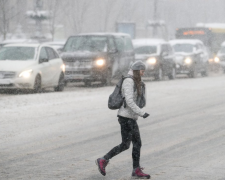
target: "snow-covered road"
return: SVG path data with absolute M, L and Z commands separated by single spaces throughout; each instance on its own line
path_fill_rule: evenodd
M 129 150 L 113 158 L 107 168 L 107 177 L 101 176 L 94 162 L 96 158 L 101 157 L 113 147 L 121 142 L 120 129 L 116 115 L 117 111 L 107 109 L 107 100 L 114 87 L 74 88 L 69 87 L 62 93 L 49 92 L 40 94 L 7 95 L 0 93 L 0 180 L 7 180 L 100 180 L 123 180 L 131 178 L 132 162 L 131 156 L 132 144 Z M 225 75 L 204 78 L 188 79 L 178 79 L 174 81 L 146 82 L 147 87 L 148 101 L 146 111 L 152 115 L 146 119 L 139 118 L 138 123 L 140 128 L 142 140 L 141 165 L 145 168 L 144 172 L 151 173 L 152 179 L 163 180 L 171 179 L 176 180 L 213 180 L 225 180 L 225 82 Z

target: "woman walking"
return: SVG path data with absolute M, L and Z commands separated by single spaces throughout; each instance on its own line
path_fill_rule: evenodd
M 145 84 L 141 80 L 141 76 L 143 76 L 145 69 L 145 64 L 140 61 L 136 61 L 131 67 L 131 69 L 128 74 L 128 78 L 124 79 L 122 86 L 122 90 L 121 91 L 124 98 L 124 103 L 121 107 L 118 112 L 118 120 L 120 124 L 121 128 L 122 143 L 110 150 L 107 154 L 102 157 L 97 159 L 96 163 L 101 174 L 105 176 L 106 174 L 105 168 L 107 165 L 110 159 L 122 152 L 130 148 L 131 141 L 133 145 L 132 157 L 133 161 L 133 165 L 132 178 L 137 179 L 150 179 L 150 175 L 143 173 L 139 162 L 140 160 L 141 140 L 139 129 L 137 122 L 138 116 L 146 118 L 150 115 L 141 109 L 145 104 Z

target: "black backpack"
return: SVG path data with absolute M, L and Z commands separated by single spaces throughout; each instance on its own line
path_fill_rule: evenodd
M 125 76 L 127 77 L 122 76 L 122 77 L 118 83 L 117 84 L 113 92 L 109 97 L 108 102 L 108 108 L 112 110 L 114 110 L 118 109 L 122 106 L 124 101 L 124 97 L 122 97 L 122 93 L 121 92 L 123 81 L 127 78 L 131 78 L 133 77 Z
M 112 110 L 115 110 L 120 108 L 123 104 L 124 103 L 125 108 L 126 106 L 126 102 L 123 96 L 122 95 L 121 91 L 123 82 L 126 78 L 132 78 L 133 80 L 132 76 L 122 76 L 122 77 L 118 83 L 117 84 L 113 92 L 109 97 L 108 102 L 108 108 Z M 146 100 L 144 95 L 145 93 L 145 85 L 146 84 L 142 83 L 142 95 L 137 97 L 137 104 L 139 108 L 143 108 L 146 104 Z M 136 88 L 136 86 L 135 85 L 134 88 L 134 92 Z

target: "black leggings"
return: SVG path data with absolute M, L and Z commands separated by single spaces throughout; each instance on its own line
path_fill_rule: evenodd
M 121 144 L 115 147 L 104 156 L 105 159 L 108 160 L 125 150 L 129 149 L 131 141 L 132 141 L 133 145 L 132 157 L 133 159 L 133 167 L 134 169 L 140 166 L 139 162 L 140 160 L 140 151 L 142 143 L 141 144 L 141 139 L 138 125 L 136 121 L 132 119 L 126 118 L 119 116 L 119 118 L 118 120 L 121 126 L 121 130 L 122 142 Z

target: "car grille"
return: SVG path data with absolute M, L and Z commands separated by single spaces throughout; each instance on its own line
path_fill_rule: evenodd
M 15 85 L 13 84 L 0 84 L 0 87 L 13 87 Z
M 68 75 L 90 75 L 91 74 L 90 71 L 66 71 L 65 74 Z
M 92 64 L 93 64 L 91 59 L 79 59 L 81 60 L 77 59 L 79 60 L 67 61 L 65 61 L 65 65 L 67 65 L 71 67 L 83 67 L 92 66 Z
M 10 79 L 15 78 L 16 72 L 6 71 L 0 71 L 0 79 Z

